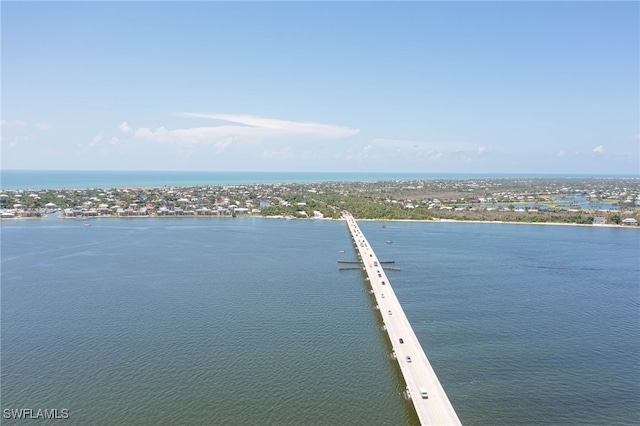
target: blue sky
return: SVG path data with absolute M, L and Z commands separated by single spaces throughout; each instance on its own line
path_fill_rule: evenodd
M 258 171 L 308 171 L 640 174 L 640 11 L 638 2 L 405 2 L 228 3 L 224 2 L 38 2 L 1 2 L 2 59 L 2 169 Z

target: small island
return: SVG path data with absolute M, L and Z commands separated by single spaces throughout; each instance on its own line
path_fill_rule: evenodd
M 194 186 L 189 187 L 10 190 L 0 192 L 0 214 L 3 219 L 37 218 L 58 213 L 64 218 L 87 219 L 102 217 L 137 218 L 146 217 L 190 217 L 227 218 L 245 216 L 273 217 L 291 219 L 339 219 L 341 210 L 349 210 L 356 219 L 390 220 L 469 221 L 528 223 L 555 223 L 593 225 L 616 225 L 637 226 L 640 215 L 640 178 L 489 178 L 485 179 L 439 180 L 407 180 L 352 182 L 332 182 Z

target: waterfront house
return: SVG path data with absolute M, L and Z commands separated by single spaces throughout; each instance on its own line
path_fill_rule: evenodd
M 622 222 L 623 225 L 627 225 L 636 226 L 638 222 L 637 221 L 636 219 L 632 218 L 625 218 Z

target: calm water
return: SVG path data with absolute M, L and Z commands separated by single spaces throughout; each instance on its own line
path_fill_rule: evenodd
M 361 273 L 357 271 L 338 271 L 337 259 L 355 257 L 344 222 L 250 219 L 96 219 L 89 228 L 81 222 L 50 217 L 43 220 L 2 222 L 2 408 L 67 408 L 71 414 L 66 424 L 417 424 L 411 404 L 402 398 L 403 383 Z M 640 424 L 640 262 L 640 231 L 627 229 L 455 223 L 359 223 L 380 259 L 392 259 L 403 271 L 387 273 L 461 421 L 467 425 L 506 424 Z
M 434 173 L 375 173 L 287 172 L 195 172 L 173 171 L 64 171 L 0 170 L 0 186 L 2 190 L 37 189 L 68 189 L 134 187 L 193 186 L 204 185 L 223 185 L 252 184 L 328 182 L 351 181 L 382 181 L 386 180 L 435 179 L 515 178 L 542 177 L 639 177 L 635 175 L 560 175 L 494 174 Z

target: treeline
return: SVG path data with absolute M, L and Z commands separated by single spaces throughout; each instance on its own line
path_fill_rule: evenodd
M 347 210 L 357 218 L 364 219 L 399 220 L 428 220 L 433 218 L 432 212 L 424 208 L 410 209 L 404 209 L 402 205 L 384 203 L 368 195 L 354 196 L 345 196 L 334 193 L 320 194 L 307 195 L 297 194 L 282 198 L 291 205 L 281 205 L 261 208 L 262 216 L 273 216 L 277 215 L 299 217 L 312 217 L 314 211 L 319 211 L 327 218 L 340 219 L 342 210 Z M 305 211 L 304 215 L 299 213 Z
M 327 218 L 339 219 L 341 210 L 347 210 L 357 219 L 400 220 L 435 220 L 439 219 L 460 220 L 495 221 L 529 223 L 560 223 L 593 224 L 595 214 L 591 212 L 565 212 L 559 211 L 515 212 L 511 210 L 493 210 L 479 209 L 471 210 L 429 209 L 422 205 L 418 205 L 413 208 L 406 208 L 402 202 L 396 203 L 389 202 L 378 195 L 364 192 L 353 194 L 345 194 L 334 192 L 318 194 L 307 194 L 298 192 L 282 198 L 292 205 L 282 205 L 262 208 L 262 215 L 267 216 L 277 215 L 299 217 L 312 217 L 314 211 L 319 211 Z M 620 224 L 622 219 L 619 213 L 602 213 L 608 223 Z
M 303 218 L 304 217 L 313 217 L 315 211 L 319 212 L 326 218 L 332 218 L 337 219 L 341 217 L 340 210 L 315 199 L 297 194 L 290 197 L 283 198 L 287 203 L 288 201 L 289 205 L 279 205 L 264 207 L 261 208 L 261 216 L 290 216 Z M 299 213 L 304 211 L 304 214 Z
M 440 219 L 463 220 L 497 221 L 526 223 L 564 223 L 587 224 L 593 224 L 593 219 L 593 214 L 568 212 L 567 213 L 557 212 L 516 213 L 509 211 L 495 210 L 489 211 L 483 210 L 465 211 L 448 211 L 441 210 L 434 212 L 434 216 Z M 606 220 L 611 223 L 609 219 Z

